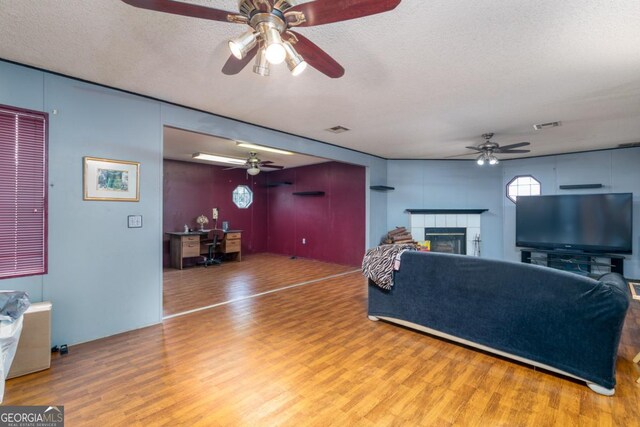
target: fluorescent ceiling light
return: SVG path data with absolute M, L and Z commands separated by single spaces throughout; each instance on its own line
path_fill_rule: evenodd
M 204 160 L 215 162 L 227 163 L 230 164 L 243 165 L 247 162 L 245 159 L 241 159 L 233 158 L 217 155 L 205 153 L 195 153 L 191 156 L 195 159 Z
M 237 146 L 247 148 L 254 149 L 260 151 L 265 151 L 270 152 L 287 155 L 293 155 L 294 153 L 288 151 L 267 147 L 261 146 L 249 143 L 243 142 L 237 142 Z

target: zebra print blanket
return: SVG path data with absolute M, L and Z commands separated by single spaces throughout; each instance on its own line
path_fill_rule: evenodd
M 393 285 L 393 271 L 399 269 L 400 263 L 400 257 L 403 252 L 407 250 L 417 250 L 414 244 L 387 244 L 378 246 L 367 251 L 363 259 L 362 267 L 363 275 L 374 282 L 381 288 L 389 290 Z

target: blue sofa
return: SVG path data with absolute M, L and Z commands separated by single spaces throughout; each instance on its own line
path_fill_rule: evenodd
M 393 287 L 389 290 L 382 289 L 370 281 L 368 313 L 371 320 L 382 319 L 417 329 L 585 381 L 593 391 L 611 396 L 615 390 L 615 369 L 619 341 L 630 298 L 624 279 L 618 274 L 610 273 L 597 280 L 566 272 L 540 266 L 457 255 L 408 251 L 402 254 L 400 270 L 395 273 Z

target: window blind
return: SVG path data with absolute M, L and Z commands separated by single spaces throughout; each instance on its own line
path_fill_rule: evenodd
M 45 274 L 47 269 L 47 114 L 28 111 L 0 105 L 0 278 Z

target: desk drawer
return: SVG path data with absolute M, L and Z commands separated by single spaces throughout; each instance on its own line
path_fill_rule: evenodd
M 227 253 L 239 252 L 241 247 L 241 241 L 236 239 L 237 240 L 229 240 L 225 241 L 224 248 L 224 252 Z
M 182 254 L 183 258 L 186 257 L 196 257 L 200 255 L 200 246 L 199 239 L 198 241 L 188 242 L 183 242 L 182 249 Z
M 240 239 L 241 237 L 241 233 L 227 233 L 225 237 L 226 240 L 233 240 Z
M 194 236 L 182 236 L 182 240 L 183 244 L 187 243 L 188 242 L 199 242 L 200 240 L 200 236 L 196 235 L 192 235 Z

